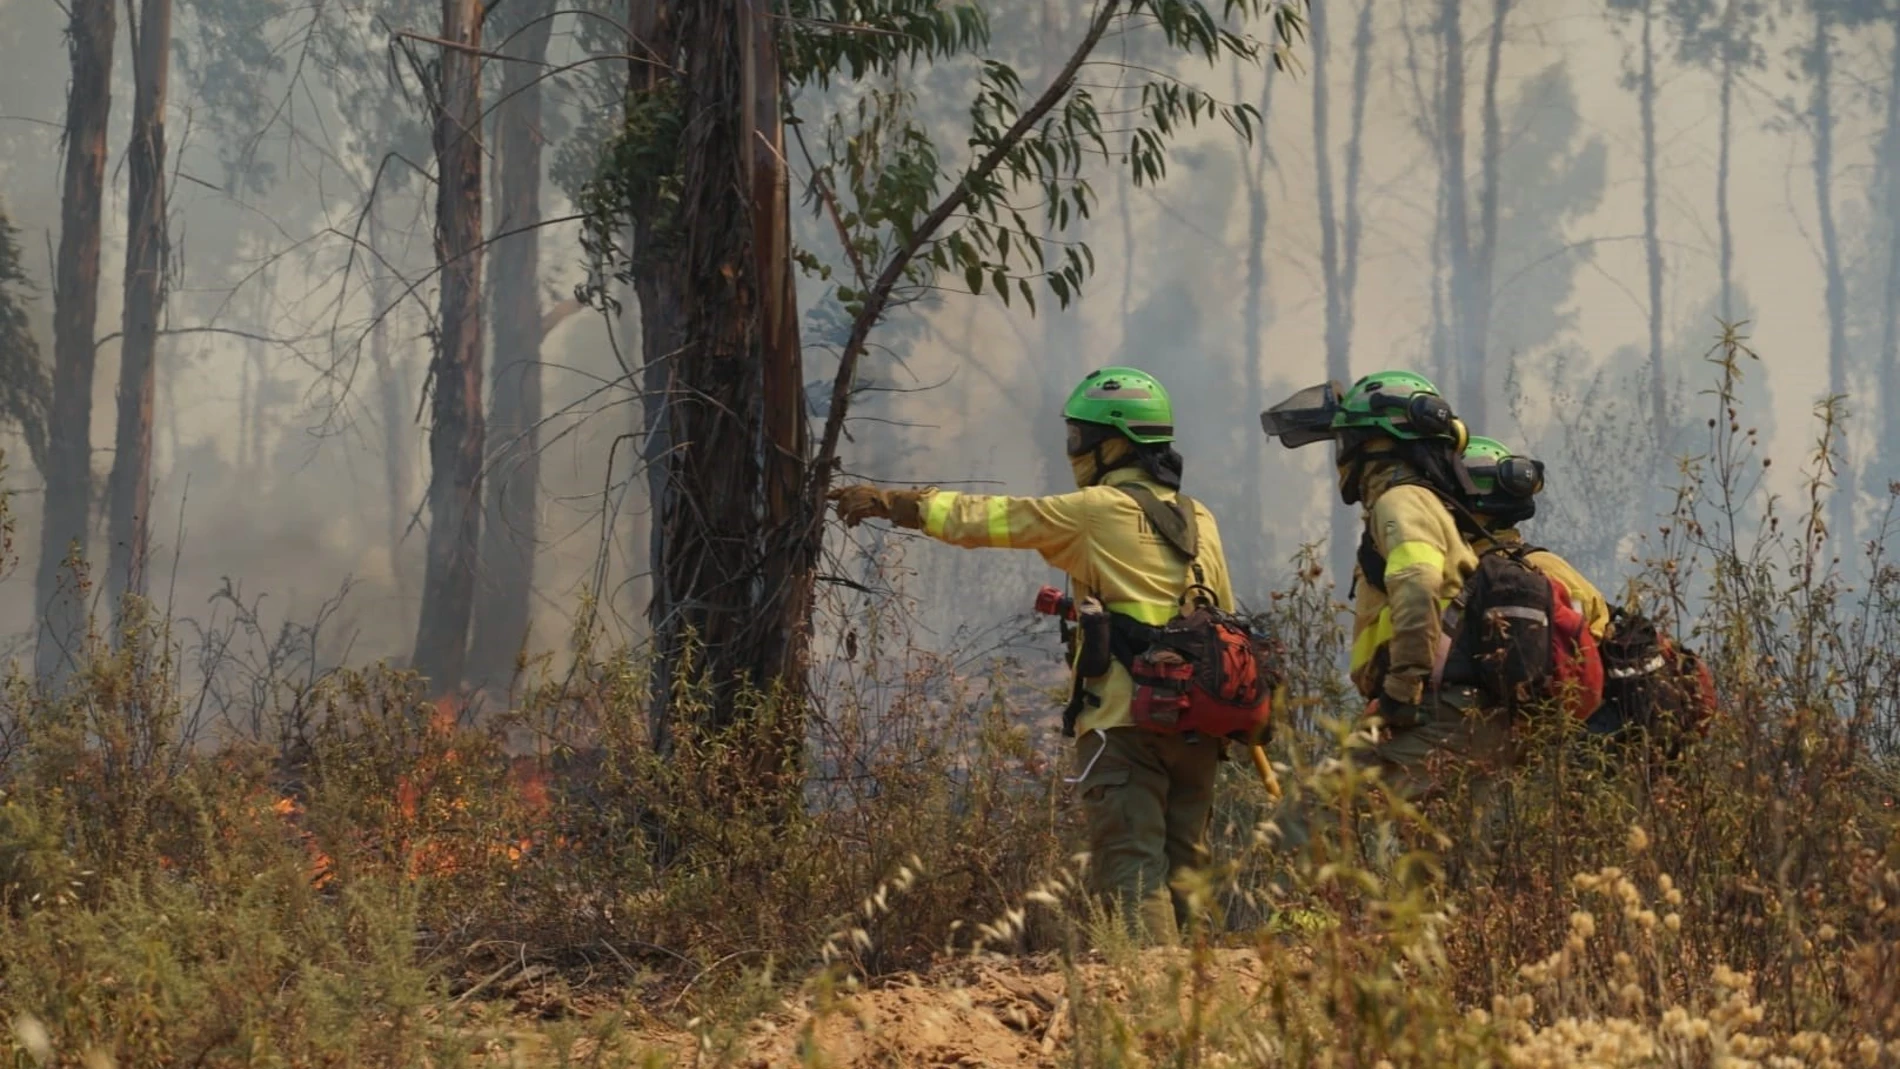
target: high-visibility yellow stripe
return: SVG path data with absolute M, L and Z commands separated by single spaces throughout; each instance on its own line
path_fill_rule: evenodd
M 1350 656 L 1350 668 L 1354 673 L 1369 664 L 1379 650 L 1389 643 L 1394 634 L 1389 608 L 1382 608 L 1372 625 L 1368 627 L 1354 639 Z
M 1106 605 L 1108 611 L 1121 614 L 1151 626 L 1162 626 L 1176 615 L 1178 606 L 1173 603 L 1113 602 Z
M 1388 573 L 1405 570 L 1413 567 L 1424 566 L 1435 572 L 1443 572 L 1445 554 L 1430 543 L 1418 541 L 1409 541 L 1399 544 L 1386 557 L 1386 569 Z
M 986 502 L 989 541 L 991 546 L 997 548 L 1008 548 L 1011 544 L 1008 509 L 1008 499 L 1002 496 L 990 496 Z
M 1394 636 L 1394 629 L 1391 619 L 1389 605 L 1382 608 L 1372 624 L 1354 638 L 1349 661 L 1351 671 L 1356 672 L 1370 662 L 1381 648 L 1391 641 Z M 1452 599 L 1437 597 L 1436 602 L 1441 617 Z
M 924 532 L 933 537 L 942 537 L 944 529 L 955 501 L 959 495 L 955 492 L 937 491 L 930 495 L 925 514 Z

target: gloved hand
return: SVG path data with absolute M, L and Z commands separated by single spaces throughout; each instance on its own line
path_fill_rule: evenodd
M 892 515 L 888 492 L 872 486 L 855 484 L 833 487 L 827 494 L 827 499 L 833 502 L 836 514 L 846 527 L 855 527 L 864 520 L 873 518 L 887 519 Z
M 921 501 L 932 489 L 897 489 L 887 490 L 863 484 L 850 484 L 833 488 L 826 497 L 833 502 L 838 517 L 848 527 L 855 527 L 866 519 L 885 519 L 900 527 L 919 530 L 924 526 Z

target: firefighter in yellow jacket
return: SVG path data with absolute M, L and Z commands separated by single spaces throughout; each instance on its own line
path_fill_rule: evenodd
M 1312 387 L 1263 414 L 1263 428 L 1290 448 L 1331 440 L 1341 500 L 1361 506 L 1366 525 L 1355 584 L 1351 677 L 1380 723 L 1368 756 L 1381 768 L 1386 788 L 1414 801 L 1436 792 L 1445 766 L 1495 767 L 1513 760 L 1508 718 L 1502 711 L 1484 708 L 1477 686 L 1431 683 L 1442 640 L 1441 616 L 1479 561 L 1436 487 L 1473 491 L 1460 460 L 1469 434 L 1433 385 L 1420 375 L 1398 371 L 1366 376 L 1347 389 L 1334 382 Z
M 876 517 L 961 547 L 1031 549 L 1069 576 L 1076 601 L 1093 597 L 1113 615 L 1155 627 L 1175 616 L 1190 580 L 1188 562 L 1155 530 L 1137 496 L 1145 494 L 1177 509 L 1183 462 L 1173 447 L 1174 415 L 1168 393 L 1154 377 L 1135 368 L 1111 367 L 1092 372 L 1075 388 L 1063 409 L 1076 491 L 1045 497 L 988 496 L 932 489 L 890 490 L 861 485 L 841 486 L 830 495 L 847 526 Z M 1092 885 L 1105 904 L 1146 938 L 1164 942 L 1176 939 L 1185 905 L 1171 889 L 1175 874 L 1207 863 L 1206 837 L 1222 743 L 1190 734 L 1161 734 L 1135 728 L 1130 713 L 1133 680 L 1118 659 L 1101 675 L 1079 680 L 1074 777 L 1086 816 Z M 1215 521 L 1204 505 L 1193 502 L 1199 567 L 1221 610 L 1236 607 Z

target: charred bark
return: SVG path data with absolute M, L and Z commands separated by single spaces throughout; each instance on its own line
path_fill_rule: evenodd
M 41 615 L 35 667 L 43 680 L 58 679 L 74 666 L 84 628 L 84 594 L 79 577 L 65 567 L 69 558 L 85 556 L 92 487 L 90 423 L 92 412 L 102 201 L 115 17 L 112 0 L 72 0 L 69 42 L 72 72 L 68 98 L 60 235 L 55 276 L 55 358 L 44 515 L 35 596 Z
M 481 7 L 477 0 L 442 0 L 442 49 L 432 137 L 438 165 L 435 245 L 441 284 L 439 324 L 431 373 L 432 395 L 430 441 L 429 530 L 424 584 L 413 665 L 438 694 L 456 688 L 463 681 L 478 547 L 484 438 L 481 293 L 482 231 L 481 61 L 479 56 Z
M 488 275 L 490 308 L 494 317 L 494 348 L 488 424 L 485 521 L 481 536 L 480 574 L 470 654 L 472 682 L 478 685 L 506 684 L 512 679 L 529 637 L 535 557 L 538 544 L 539 425 L 543 417 L 541 361 L 542 324 L 539 291 L 539 236 L 542 157 L 542 68 L 554 16 L 551 3 L 526 4 L 527 20 L 498 50 L 520 61 L 502 63 L 501 99 L 496 108 L 495 218 L 494 263 Z
M 125 595 L 143 596 L 148 549 L 155 383 L 155 352 L 159 318 L 165 301 L 168 246 L 166 213 L 164 112 L 168 84 L 171 30 L 171 0 L 141 0 L 137 18 L 131 18 L 132 0 L 126 0 L 131 27 L 135 93 L 132 134 L 127 156 L 129 178 L 128 223 L 121 356 L 114 460 L 108 485 L 109 556 L 106 589 L 117 621 Z
M 777 41 L 764 0 L 720 0 L 676 10 L 682 112 L 695 118 L 684 129 L 678 224 L 684 255 L 680 305 L 683 346 L 668 356 L 666 490 L 659 517 L 657 585 L 669 611 L 655 628 L 655 652 L 670 666 L 691 663 L 704 686 L 704 701 L 668 703 L 656 732 L 663 746 L 675 731 L 720 732 L 748 718 L 747 694 L 781 687 L 782 702 L 764 734 L 752 741 L 761 772 L 772 775 L 795 766 L 802 737 L 802 689 L 818 522 L 803 494 L 809 448 L 790 255 L 789 187 L 784 165 Z
M 629 205 L 632 222 L 630 273 L 639 311 L 641 423 L 640 460 L 648 490 L 645 557 L 651 593 L 646 613 L 658 648 L 658 637 L 678 626 L 676 608 L 663 577 L 667 536 L 661 518 L 673 509 L 673 486 L 668 465 L 672 452 L 671 406 L 677 358 L 684 348 L 684 281 L 674 233 L 675 222 L 653 186 L 645 187 L 648 197 Z M 629 18 L 628 124 L 637 116 L 678 109 L 677 86 L 668 73 L 677 59 L 677 20 L 668 0 L 631 0 Z M 676 663 L 657 655 L 651 660 L 653 706 L 650 725 L 654 750 L 665 753 L 672 745 L 672 722 L 666 711 L 675 691 Z

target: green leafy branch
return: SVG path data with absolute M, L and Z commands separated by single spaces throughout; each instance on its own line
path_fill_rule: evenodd
M 836 462 L 847 405 L 870 332 L 893 305 L 954 270 L 973 294 L 990 285 L 1007 304 L 1017 295 L 1033 310 L 1038 278 L 1064 306 L 1079 295 L 1095 264 L 1086 244 L 1060 242 L 1057 235 L 1092 212 L 1093 192 L 1083 172 L 1091 156 L 1114 160 L 1096 101 L 1076 78 L 1115 25 L 1159 31 L 1171 47 L 1214 64 L 1225 56 L 1258 62 L 1264 50 L 1281 70 L 1290 66 L 1292 44 L 1304 35 L 1302 0 L 1226 0 L 1218 17 L 1204 0 L 1101 0 L 1063 68 L 1026 107 L 1022 79 L 1007 63 L 985 58 L 970 108 L 972 161 L 938 199 L 948 180 L 930 136 L 908 116 L 912 98 L 902 90 L 872 91 L 859 98 L 854 125 L 834 116 L 828 131 L 828 157 L 812 166 L 810 198 L 832 221 L 857 283 L 840 289 L 839 299 L 855 319 L 843 348 L 813 470 L 813 501 L 821 500 Z M 1164 178 L 1168 143 L 1174 135 L 1217 116 L 1250 142 L 1260 118 L 1251 105 L 1226 103 L 1165 73 L 1151 72 L 1139 89 L 1141 119 L 1119 151 L 1138 186 Z M 1231 26 L 1264 16 L 1273 24 L 1272 47 Z M 1040 199 L 1044 227 L 1034 231 L 1017 200 L 1027 189 Z M 808 252 L 799 262 L 829 275 Z M 892 44 L 860 43 L 869 52 Z M 858 69 L 894 69 L 867 63 Z

